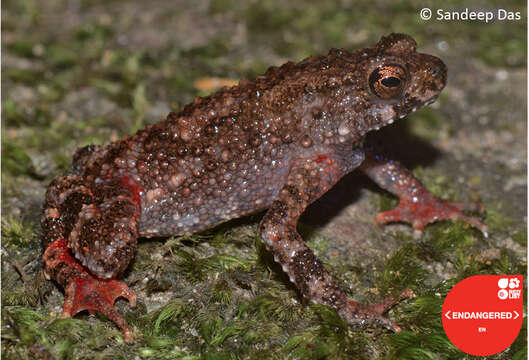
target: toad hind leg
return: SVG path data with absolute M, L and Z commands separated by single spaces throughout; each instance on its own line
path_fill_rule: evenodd
M 82 178 L 76 175 L 69 175 L 55 179 L 48 189 L 42 222 L 45 251 L 43 257 L 47 273 L 65 289 L 65 301 L 62 316 L 70 317 L 83 310 L 101 312 L 121 328 L 126 342 L 130 343 L 134 341 L 132 333 L 126 322 L 113 307 L 115 301 L 119 296 L 129 300 L 131 306 L 135 306 L 135 296 L 125 284 L 115 279 L 121 275 L 134 255 L 136 244 L 137 221 L 139 217 L 139 199 L 136 187 L 127 179 L 103 183 L 99 188 L 91 189 L 85 185 Z
M 280 191 L 279 195 L 263 218 L 260 225 L 260 234 L 265 245 L 304 297 L 312 302 L 332 306 L 350 325 L 378 324 L 397 332 L 401 329 L 392 321 L 380 315 L 396 302 L 394 298 L 388 298 L 380 304 L 370 307 L 348 300 L 344 291 L 340 288 L 306 244 L 296 230 L 297 221 L 299 217 L 309 204 L 326 192 L 344 174 L 339 171 L 337 162 L 329 155 L 319 156 L 316 160 L 308 160 L 298 161 L 291 170 L 284 186 Z M 401 293 L 401 298 L 411 296 L 411 292 Z
M 134 343 L 134 338 L 132 332 L 125 321 L 121 316 L 113 307 L 115 300 L 121 296 L 129 300 L 131 306 L 135 306 L 136 300 L 136 296 L 124 283 L 117 280 L 109 279 L 100 279 L 93 276 L 71 256 L 65 240 L 57 240 L 47 247 L 43 257 L 45 264 L 47 273 L 65 289 L 65 300 L 62 315 L 62 317 L 71 317 L 84 310 L 87 310 L 91 312 L 98 311 L 113 321 L 123 332 L 126 343 Z
M 397 161 L 388 160 L 381 156 L 374 155 L 370 151 L 366 151 L 366 157 L 360 169 L 382 188 L 399 197 L 399 203 L 397 207 L 391 210 L 380 213 L 375 217 L 375 222 L 381 225 L 392 222 L 406 222 L 412 224 L 416 236 L 420 235 L 427 224 L 443 220 L 462 220 L 481 231 L 486 238 L 488 234 L 488 227 L 475 217 L 464 214 L 463 211 L 484 212 L 484 208 L 478 204 L 454 202 L 442 200 L 432 195 L 418 179 L 414 177 L 412 173 Z

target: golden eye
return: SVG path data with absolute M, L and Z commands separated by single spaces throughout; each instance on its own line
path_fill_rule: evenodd
M 388 64 L 377 67 L 369 76 L 369 85 L 372 92 L 374 94 L 381 99 L 385 100 L 398 99 L 402 95 L 408 80 L 408 73 L 403 67 L 397 64 Z

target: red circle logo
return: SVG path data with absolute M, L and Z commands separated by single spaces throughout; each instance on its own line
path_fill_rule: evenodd
M 448 294 L 443 304 L 442 315 L 443 327 L 449 339 L 457 348 L 471 355 L 482 356 L 492 355 L 504 350 L 515 340 L 521 329 L 523 317 L 523 275 L 477 275 L 463 280 L 454 286 Z

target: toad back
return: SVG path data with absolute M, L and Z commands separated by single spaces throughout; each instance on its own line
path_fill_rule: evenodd
M 445 201 L 435 197 L 401 164 L 377 155 L 377 149 L 364 143 L 366 135 L 436 100 L 446 83 L 446 67 L 439 58 L 417 52 L 415 41 L 407 35 L 392 34 L 381 39 L 375 46 L 354 52 L 334 48 L 325 56 L 310 57 L 298 63 L 289 62 L 279 67 L 272 67 L 263 75 L 229 88 L 225 87 L 208 97 L 198 98 L 178 113 L 170 113 L 166 119 L 119 141 L 103 146 L 86 146 L 75 153 L 71 172 L 53 180 L 47 190 L 42 221 L 45 271 L 66 291 L 63 316 L 70 317 L 83 310 L 99 311 L 122 328 L 126 342 L 134 342 L 133 332 L 114 307 L 115 298 L 126 297 L 134 307 L 136 296 L 120 279 L 134 256 L 139 238 L 157 237 L 195 233 L 229 220 L 264 209 L 268 209 L 259 225 L 261 239 L 304 298 L 312 302 L 331 306 L 351 325 L 377 324 L 398 332 L 401 328 L 382 314 L 398 300 L 391 297 L 376 305 L 366 306 L 350 300 L 306 244 L 296 230 L 297 220 L 307 207 L 331 188 L 342 177 L 355 169 L 365 173 L 382 188 L 399 197 L 399 205 L 394 209 L 377 215 L 374 220 L 380 224 L 399 221 L 411 223 L 417 234 L 429 223 L 445 219 L 461 219 L 486 233 L 486 227 L 477 219 L 462 212 L 481 210 L 479 205 Z M 404 290 L 401 297 L 411 296 L 410 291 Z

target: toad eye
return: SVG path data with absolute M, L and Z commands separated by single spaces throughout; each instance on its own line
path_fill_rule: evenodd
M 377 67 L 369 76 L 369 85 L 372 92 L 374 94 L 381 99 L 386 100 L 398 99 L 402 94 L 408 81 L 408 73 L 401 65 L 395 64 L 388 64 Z

